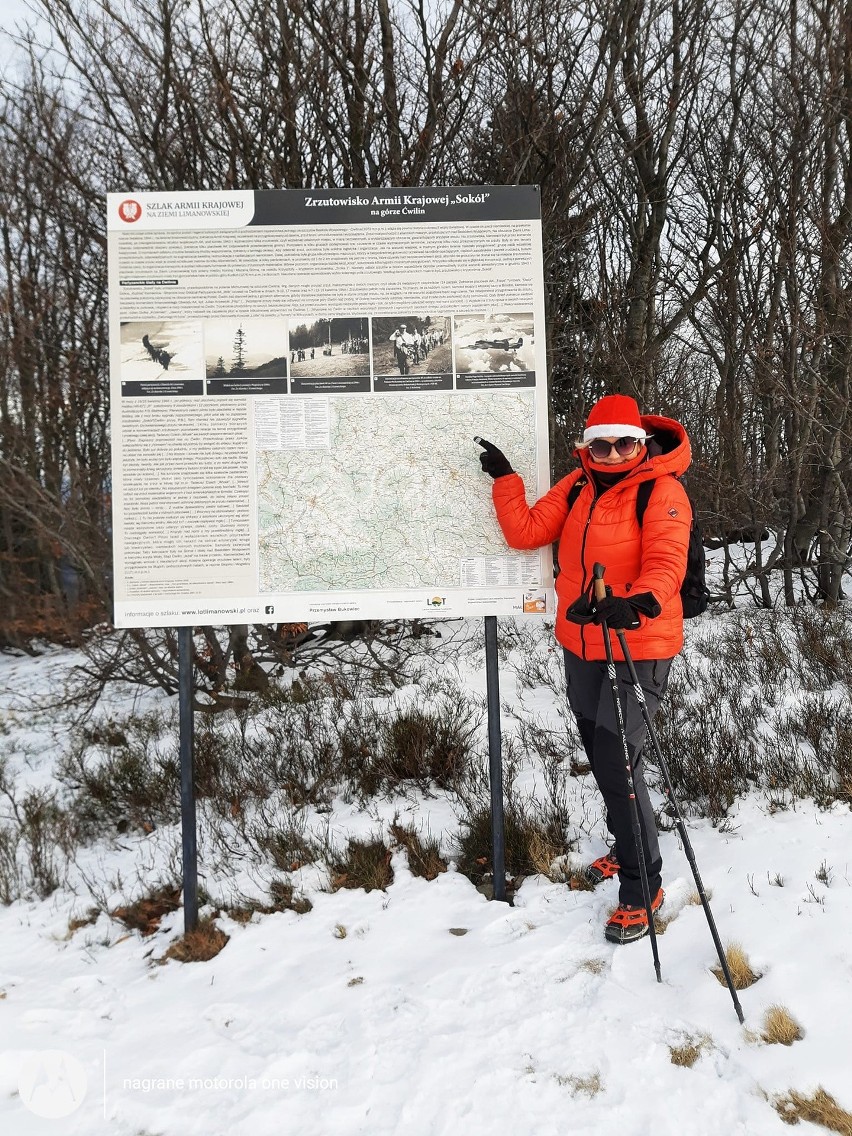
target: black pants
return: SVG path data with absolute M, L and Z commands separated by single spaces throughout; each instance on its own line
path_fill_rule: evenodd
M 583 745 L 605 804 L 607 825 L 615 843 L 615 852 L 619 865 L 619 902 L 636 906 L 644 905 L 629 799 L 623 748 L 614 709 L 611 686 L 605 662 L 586 661 L 566 650 L 564 654 L 569 704 L 577 722 Z M 662 864 L 654 816 L 644 778 L 643 748 L 647 730 L 625 663 L 616 663 L 616 674 L 639 814 L 650 893 L 652 900 L 661 885 Z M 634 662 L 635 668 L 645 695 L 647 708 L 653 720 L 666 687 L 672 659 Z

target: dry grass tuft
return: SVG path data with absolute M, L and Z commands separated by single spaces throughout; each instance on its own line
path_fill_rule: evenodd
M 582 1094 L 591 1097 L 595 1096 L 602 1090 L 602 1084 L 599 1072 L 595 1072 L 584 1076 L 572 1075 L 554 1075 L 558 1084 L 569 1087 L 573 1096 Z
M 748 988 L 759 980 L 762 975 L 753 970 L 747 955 L 741 945 L 735 942 L 730 942 L 724 951 L 734 988 L 738 990 Z M 713 974 L 722 985 L 726 985 L 725 977 L 721 967 L 717 964 L 712 969 Z
M 220 953 L 229 940 L 229 936 L 216 926 L 212 918 L 200 920 L 198 926 L 170 945 L 162 958 L 185 962 L 208 961 Z
M 553 878 L 552 869 L 553 863 L 563 852 L 565 843 L 558 845 L 549 833 L 533 830 L 530 834 L 528 851 L 531 864 L 535 872 L 549 878 Z
M 566 850 L 562 822 L 553 812 L 546 814 L 529 810 L 516 802 L 507 802 L 504 819 L 505 861 L 507 876 L 515 878 L 532 874 L 543 874 L 557 882 L 562 882 L 563 873 L 551 872 L 553 861 Z M 461 818 L 458 864 L 461 871 L 477 885 L 490 876 L 492 857 L 491 813 L 488 805 L 478 805 Z
M 583 970 L 596 975 L 602 973 L 606 967 L 606 962 L 601 959 L 587 959 L 580 963 L 578 969 Z
M 353 837 L 349 839 L 346 851 L 331 864 L 332 871 L 331 890 L 335 891 L 341 888 L 363 888 L 368 892 L 372 890 L 385 890 L 393 881 L 393 872 L 391 866 L 391 851 L 378 836 L 363 841 Z
M 765 1013 L 761 1033 L 762 1040 L 768 1044 L 781 1044 L 789 1046 L 803 1037 L 802 1031 L 800 1026 L 785 1007 L 776 1004 L 768 1007 Z
M 564 878 L 571 890 L 590 891 L 595 890 L 596 885 L 591 881 L 587 875 L 584 867 L 568 870 Z
M 255 915 L 268 915 L 287 910 L 291 910 L 298 914 L 304 914 L 312 910 L 312 903 L 307 897 L 296 892 L 292 885 L 282 880 L 273 880 L 269 887 L 270 903 L 261 903 L 253 900 L 243 904 L 223 907 L 224 913 L 233 920 L 243 925 L 250 923 Z
M 312 910 L 312 902 L 305 896 L 296 892 L 292 885 L 282 880 L 272 880 L 269 889 L 271 904 L 267 910 L 261 909 L 263 913 L 270 913 L 285 910 L 291 910 L 298 914 L 306 914 Z
M 68 927 L 68 936 L 69 938 L 78 930 L 86 926 L 93 925 L 97 920 L 100 914 L 100 909 L 96 907 L 91 907 L 88 911 L 86 915 L 70 919 Z
M 654 926 L 656 935 L 664 935 L 668 927 L 674 920 L 677 916 L 677 912 L 673 913 L 666 913 L 662 915 L 654 914 Z
M 174 886 L 161 886 L 148 895 L 127 906 L 116 908 L 110 913 L 112 918 L 119 920 L 130 930 L 138 930 L 144 938 L 158 931 L 162 917 L 178 909 L 181 901 L 181 888 Z
M 294 824 L 287 824 L 260 835 L 258 842 L 260 847 L 268 853 L 274 865 L 282 871 L 293 872 L 308 864 L 317 862 L 321 857 L 321 851 L 316 841 L 302 831 Z
M 712 1046 L 712 1040 L 706 1033 L 695 1037 L 686 1036 L 681 1044 L 669 1047 L 671 1062 L 678 1066 L 689 1068 L 693 1066 L 705 1050 Z
M 691 905 L 700 906 L 702 902 L 701 897 L 697 889 L 693 889 L 685 901 L 685 905 Z M 709 903 L 712 899 L 712 890 L 705 888 L 705 894 Z
M 810 1097 L 793 1090 L 783 1096 L 776 1097 L 772 1103 L 782 1120 L 791 1125 L 803 1120 L 819 1125 L 842 1136 L 852 1136 L 852 1114 L 840 1107 L 834 1099 L 820 1085 Z
M 447 871 L 447 865 L 440 855 L 440 840 L 430 836 L 423 837 L 412 825 L 403 826 L 395 820 L 390 826 L 390 834 L 395 843 L 406 850 L 409 868 L 413 875 L 433 881 L 438 875 Z
M 225 912 L 229 918 L 242 925 L 246 925 L 250 923 L 255 914 L 266 913 L 266 909 L 252 905 L 226 907 Z

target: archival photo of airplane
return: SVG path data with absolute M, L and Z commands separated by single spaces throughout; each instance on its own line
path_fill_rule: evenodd
M 533 313 L 479 313 L 457 314 L 454 319 L 455 362 L 457 374 L 479 374 L 506 371 L 535 371 L 535 362 Z
M 120 335 L 120 375 L 122 382 L 168 379 L 176 380 L 201 379 L 204 373 L 201 321 L 187 320 L 163 320 L 159 321 L 122 321 Z
M 518 337 L 517 340 L 511 341 L 507 339 L 478 339 L 471 344 L 464 344 L 459 346 L 470 348 L 490 350 L 491 349 L 506 351 L 515 351 L 521 348 L 523 344 L 523 337 Z

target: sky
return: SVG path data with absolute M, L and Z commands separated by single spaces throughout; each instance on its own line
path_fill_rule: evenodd
M 19 50 L 10 37 L 15 31 L 19 24 L 29 22 L 33 17 L 24 0 L 3 0 L 0 10 L 0 66 L 5 70 L 8 63 L 13 61 Z
M 43 24 L 42 19 L 32 13 L 25 0 L 1 0 L 0 5 L 0 74 L 5 80 L 13 77 L 16 64 L 25 58 L 23 51 L 13 40 L 20 26 L 30 24 Z M 43 39 L 47 39 L 46 33 Z

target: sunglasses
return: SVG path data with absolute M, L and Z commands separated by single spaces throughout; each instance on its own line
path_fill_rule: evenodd
M 608 459 L 613 449 L 619 457 L 630 457 L 641 441 L 634 437 L 622 437 L 611 443 L 604 439 L 594 439 L 588 446 L 591 457 L 598 461 Z

